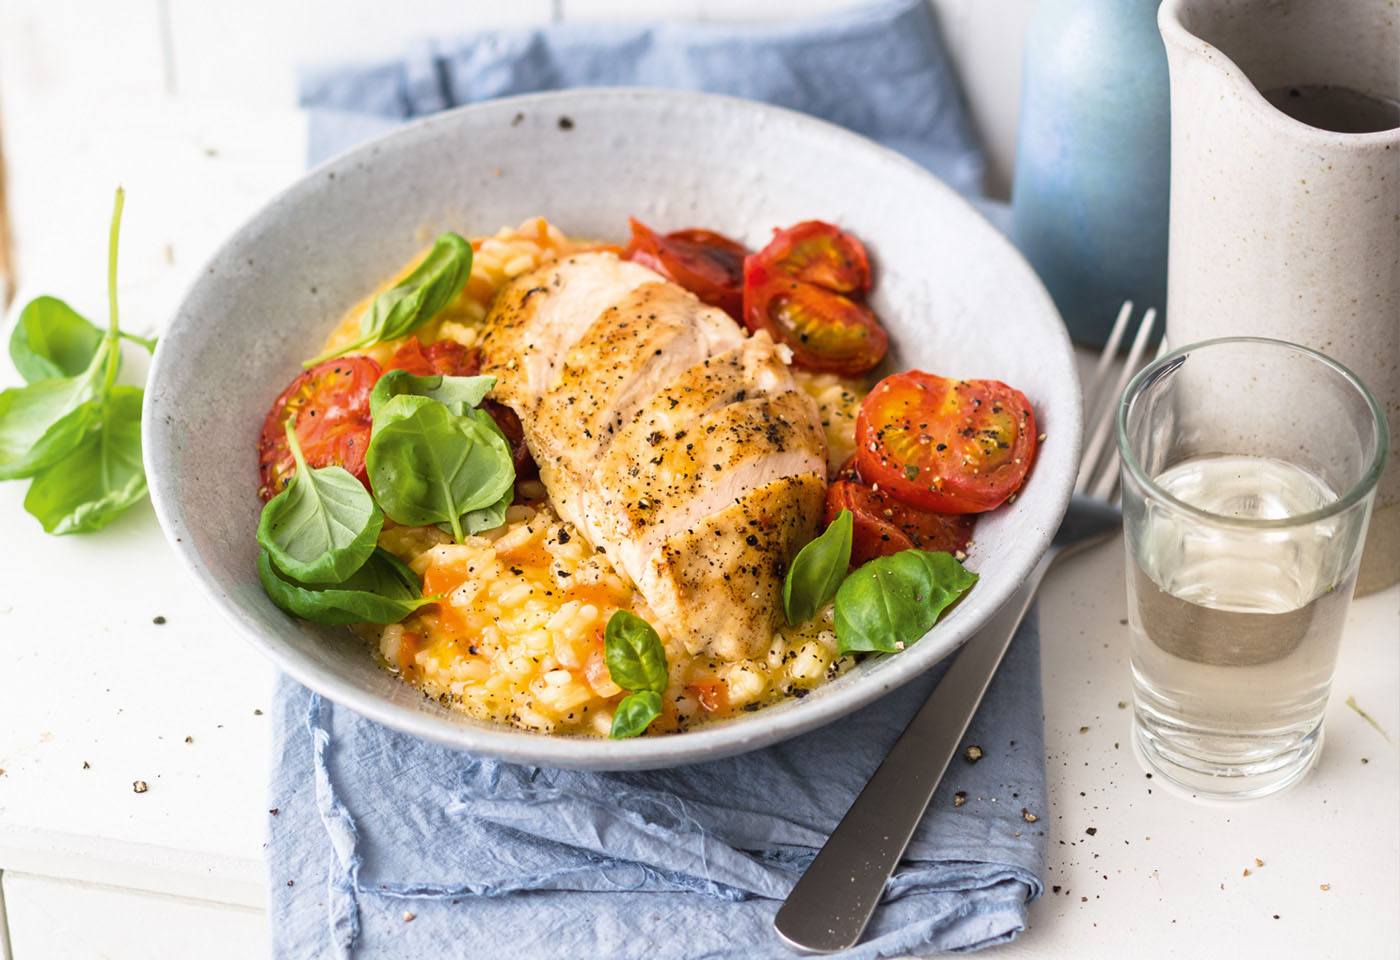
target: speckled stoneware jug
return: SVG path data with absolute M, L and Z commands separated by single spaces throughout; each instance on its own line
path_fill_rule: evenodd
M 1167 336 L 1173 346 L 1225 335 L 1257 335 L 1289 340 L 1318 349 L 1349 367 L 1367 384 L 1385 411 L 1392 440 L 1358 577 L 1357 594 L 1372 592 L 1400 579 L 1400 217 L 1400 6 L 1386 0 L 1164 0 L 1157 16 L 1170 67 L 1172 125 Z

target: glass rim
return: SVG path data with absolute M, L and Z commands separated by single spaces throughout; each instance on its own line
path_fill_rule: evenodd
M 1140 485 L 1155 497 L 1186 515 L 1221 526 L 1260 530 L 1279 530 L 1308 525 L 1346 512 L 1373 493 L 1385 468 L 1389 449 L 1389 430 L 1384 411 L 1365 383 L 1345 365 L 1315 349 L 1280 339 L 1249 336 L 1235 336 L 1208 339 L 1187 344 L 1158 358 L 1138 372 L 1128 384 L 1119 400 L 1114 424 L 1118 451 L 1123 469 Z M 1321 363 L 1336 372 L 1360 394 L 1371 411 L 1373 428 L 1377 442 L 1372 461 L 1360 478 L 1334 500 L 1315 510 L 1280 518 L 1258 518 L 1228 517 L 1187 503 L 1167 491 L 1148 476 L 1129 447 L 1126 422 L 1130 411 L 1148 383 L 1164 368 L 1201 349 L 1225 344 L 1255 344 L 1301 354 Z

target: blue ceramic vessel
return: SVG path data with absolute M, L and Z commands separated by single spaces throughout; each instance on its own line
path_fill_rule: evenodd
M 1101 345 L 1123 300 L 1132 298 L 1139 307 L 1165 308 L 1170 162 L 1169 81 L 1164 47 L 1156 23 L 1157 0 L 1041 0 L 1030 22 L 1024 58 L 1023 89 L 1013 186 L 1011 236 L 1046 285 L 1075 340 Z

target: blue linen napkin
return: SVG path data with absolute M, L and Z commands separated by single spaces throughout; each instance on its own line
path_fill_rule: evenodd
M 879 702 L 820 730 L 745 756 L 666 771 L 607 774 L 530 768 L 454 751 L 383 728 L 282 678 L 277 689 L 267 852 L 274 957 L 646 958 L 792 958 L 770 926 L 777 907 L 944 669 L 942 665 Z M 320 159 L 409 116 L 487 97 L 589 83 L 703 88 L 774 102 L 843 123 L 910 154 L 965 191 L 980 187 L 981 162 L 926 2 L 901 2 L 763 29 L 680 23 L 641 27 L 567 25 L 486 33 L 452 44 L 423 44 L 398 63 L 308 72 L 302 102 L 312 108 L 311 159 Z M 843 956 L 865 958 L 969 950 L 1009 940 L 1025 927 L 1027 903 L 1043 891 L 1045 791 L 1038 640 L 1033 612 L 1015 641 L 964 741 L 984 750 L 978 763 L 955 758 L 861 945 Z

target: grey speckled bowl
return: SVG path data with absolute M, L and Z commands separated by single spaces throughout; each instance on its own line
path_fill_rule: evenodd
M 1080 400 L 1069 342 L 1049 296 L 1014 248 L 954 192 L 910 161 L 843 130 L 785 110 L 714 96 L 638 90 L 587 90 L 513 98 L 452 111 L 412 124 L 320 166 L 274 200 L 225 244 L 200 274 L 161 341 L 151 368 L 144 425 L 145 455 L 155 509 L 168 538 L 209 597 L 276 666 L 335 701 L 394 728 L 449 745 L 534 764 L 595 769 L 640 769 L 684 764 L 752 750 L 829 722 L 917 676 L 962 643 L 1001 605 L 1044 551 L 1069 498 L 1080 439 Z M 1028 394 L 1047 439 L 1024 491 L 1013 504 L 980 521 L 969 565 L 982 575 L 979 584 L 929 635 L 897 656 L 869 661 L 804 698 L 679 735 L 617 741 L 541 735 L 470 720 L 439 706 L 377 666 L 366 647 L 346 630 L 302 625 L 266 598 L 256 575 L 256 440 L 267 407 L 346 309 L 445 228 L 472 236 L 493 231 L 542 214 L 572 235 L 625 239 L 629 214 L 663 230 L 704 225 L 761 248 L 775 227 L 814 218 L 837 222 L 866 242 L 877 274 L 873 304 L 890 333 L 893 368 L 917 367 L 949 376 L 1002 379 Z

